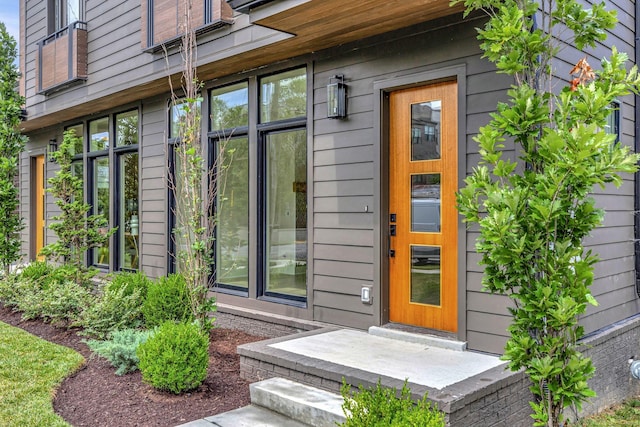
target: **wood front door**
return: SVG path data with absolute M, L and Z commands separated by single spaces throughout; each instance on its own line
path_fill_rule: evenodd
M 457 129 L 457 83 L 453 81 L 391 92 L 389 100 L 389 131 L 390 155 L 389 196 L 390 200 L 388 224 L 389 236 L 389 321 L 451 332 L 457 332 L 457 258 L 458 254 L 457 241 L 458 215 L 454 204 L 458 178 Z
M 45 168 L 44 155 L 37 155 L 33 159 L 32 190 L 33 203 L 31 204 L 33 210 L 32 215 L 32 235 L 34 243 L 33 247 L 34 251 L 34 258 L 39 261 L 45 260 L 43 256 L 38 255 L 44 244 L 45 222 Z

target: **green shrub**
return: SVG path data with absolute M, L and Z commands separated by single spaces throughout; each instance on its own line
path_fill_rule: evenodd
M 139 359 L 139 366 L 144 380 L 158 390 L 166 391 L 177 394 L 197 388 L 206 379 L 209 358 L 208 353 L 209 341 L 207 336 L 194 323 L 180 323 L 166 322 L 144 343 L 139 346 L 137 352 Z
M 143 272 L 119 272 L 114 275 L 112 281 L 107 286 L 108 289 L 112 291 L 117 291 L 122 288 L 124 288 L 123 295 L 127 296 L 132 294 L 136 290 L 138 290 L 143 300 L 146 299 L 148 287 L 151 281 L 148 278 Z
M 85 341 L 92 351 L 108 360 L 116 368 L 116 374 L 121 375 L 138 370 L 139 359 L 136 353 L 138 346 L 146 341 L 154 332 L 132 329 L 125 329 L 112 332 L 110 339 L 105 341 L 91 340 Z
M 187 286 L 184 277 L 179 274 L 173 274 L 166 277 L 163 277 L 149 284 L 146 299 L 143 308 L 143 314 L 146 325 L 150 328 L 162 325 L 165 321 L 183 322 L 188 323 L 193 321 L 194 317 L 191 308 Z
M 426 395 L 415 404 L 411 397 L 411 392 L 405 381 L 399 398 L 396 389 L 383 388 L 379 380 L 375 388 L 366 389 L 361 385 L 357 392 L 351 392 L 351 387 L 343 380 L 341 391 L 344 401 L 342 407 L 346 417 L 346 422 L 340 425 L 344 427 L 439 427 L 445 426 L 444 414 L 432 407 Z
M 22 269 L 18 276 L 20 280 L 39 279 L 52 273 L 55 269 L 53 266 L 45 262 L 37 261 L 31 263 Z
M 16 299 L 16 287 L 18 283 L 18 275 L 8 275 L 10 276 L 0 278 L 0 303 L 4 304 L 5 306 L 10 307 L 15 306 L 17 302 Z
M 72 324 L 77 321 L 84 310 L 92 305 L 93 297 L 85 288 L 70 280 L 55 280 L 44 281 L 40 284 L 35 280 L 21 282 L 19 300 L 17 306 L 18 310 L 22 312 L 22 319 L 42 318 L 55 324 L 60 323 Z
M 102 294 L 96 299 L 95 303 L 87 308 L 82 314 L 78 324 L 84 328 L 81 334 L 103 339 L 107 339 L 112 332 L 124 329 L 131 329 L 141 327 L 144 323 L 142 314 L 142 310 L 144 299 L 141 294 L 141 289 L 133 289 L 132 293 L 127 294 L 127 287 L 117 287 L 113 289 L 108 285 Z

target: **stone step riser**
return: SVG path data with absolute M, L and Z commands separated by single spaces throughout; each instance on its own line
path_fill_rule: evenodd
M 335 427 L 337 423 L 342 423 L 345 419 L 342 409 L 343 400 L 341 396 L 282 378 L 271 378 L 250 385 L 251 404 L 263 407 L 300 422 L 316 427 Z

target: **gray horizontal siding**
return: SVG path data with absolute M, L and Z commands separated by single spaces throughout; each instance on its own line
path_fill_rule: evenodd
M 141 166 L 140 181 L 141 191 L 140 211 L 141 257 L 141 267 L 149 276 L 156 277 L 165 275 L 167 270 L 168 234 L 167 216 L 168 208 L 168 200 L 166 159 L 167 121 L 167 101 L 162 97 L 143 104 L 141 118 L 142 143 L 140 147 Z

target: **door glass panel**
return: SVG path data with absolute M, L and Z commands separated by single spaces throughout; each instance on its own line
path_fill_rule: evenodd
M 411 176 L 411 231 L 416 232 L 441 232 L 440 204 L 441 175 L 437 173 L 432 174 L 417 174 Z
M 441 155 L 440 141 L 441 121 L 441 100 L 424 102 L 411 105 L 411 160 L 414 161 L 440 159 Z
M 266 225 L 266 260 L 267 266 L 266 291 L 306 298 L 307 246 L 307 204 L 306 129 L 268 134 L 266 144 Z
M 432 305 L 441 306 L 441 276 L 440 247 L 432 246 L 415 246 L 411 245 L 411 302 L 415 303 Z
M 248 154 L 248 138 L 235 138 L 223 143 L 225 154 L 217 166 L 221 170 L 218 183 L 218 193 L 216 197 L 216 261 L 215 266 L 217 283 L 248 289 L 249 273 L 248 257 L 249 229 L 249 216 L 248 175 L 249 171 Z

